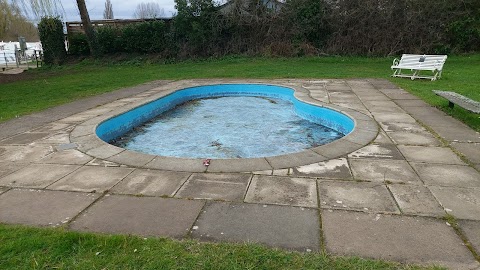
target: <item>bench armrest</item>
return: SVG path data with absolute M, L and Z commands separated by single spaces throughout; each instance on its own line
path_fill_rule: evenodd
M 399 62 L 399 59 L 395 58 L 393 61 L 392 66 L 398 66 Z

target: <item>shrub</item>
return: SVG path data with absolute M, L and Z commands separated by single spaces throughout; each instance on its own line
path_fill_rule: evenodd
M 63 27 L 62 23 L 58 17 L 43 17 L 38 25 L 40 39 L 42 44 L 43 49 L 44 61 L 47 65 L 59 65 L 63 63 L 66 57 L 66 53 L 64 39 Z
M 157 20 L 159 21 L 145 22 L 135 24 L 131 24 L 126 26 L 122 29 L 121 38 L 121 42 L 123 45 L 126 52 L 154 53 L 162 53 L 165 49 L 165 45 L 166 27 L 163 21 Z
M 68 48 L 68 53 L 71 55 L 89 55 L 90 51 L 86 36 L 85 34 L 81 33 L 73 33 L 68 36 L 69 45 Z
M 121 45 L 120 35 L 121 31 L 113 27 L 107 26 L 103 27 L 99 27 L 97 30 L 97 39 L 99 52 L 102 54 L 110 54 L 123 51 L 123 49 Z

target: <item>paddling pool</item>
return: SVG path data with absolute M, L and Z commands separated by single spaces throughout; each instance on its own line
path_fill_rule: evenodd
M 287 87 L 262 84 L 219 84 L 199 86 L 182 89 L 106 120 L 96 127 L 96 135 L 106 142 L 133 151 L 154 155 L 187 158 L 245 158 L 268 157 L 298 152 L 334 141 L 350 133 L 355 125 L 352 119 L 339 111 L 306 103 L 295 98 L 293 89 Z

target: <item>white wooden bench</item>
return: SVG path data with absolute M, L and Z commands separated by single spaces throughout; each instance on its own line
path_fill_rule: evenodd
M 413 80 L 417 78 L 431 79 L 433 81 L 440 78 L 442 73 L 443 66 L 447 58 L 447 55 L 423 55 L 407 54 L 403 54 L 399 61 L 396 57 L 393 61 L 391 68 L 394 72 L 392 77 L 407 77 Z M 434 74 L 430 75 L 421 75 L 420 72 L 422 71 L 430 71 Z M 408 74 L 403 74 L 403 70 L 409 70 L 412 72 Z

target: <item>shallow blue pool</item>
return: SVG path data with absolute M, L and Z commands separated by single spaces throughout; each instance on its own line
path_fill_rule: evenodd
M 330 109 L 316 106 L 299 101 L 293 96 L 294 90 L 285 87 L 251 84 L 230 84 L 193 87 L 178 91 L 103 122 L 97 128 L 97 135 L 102 139 L 115 145 L 131 150 L 155 155 L 191 158 L 242 158 L 265 157 L 293 153 L 327 143 L 342 137 L 353 130 L 354 122 L 344 114 Z

